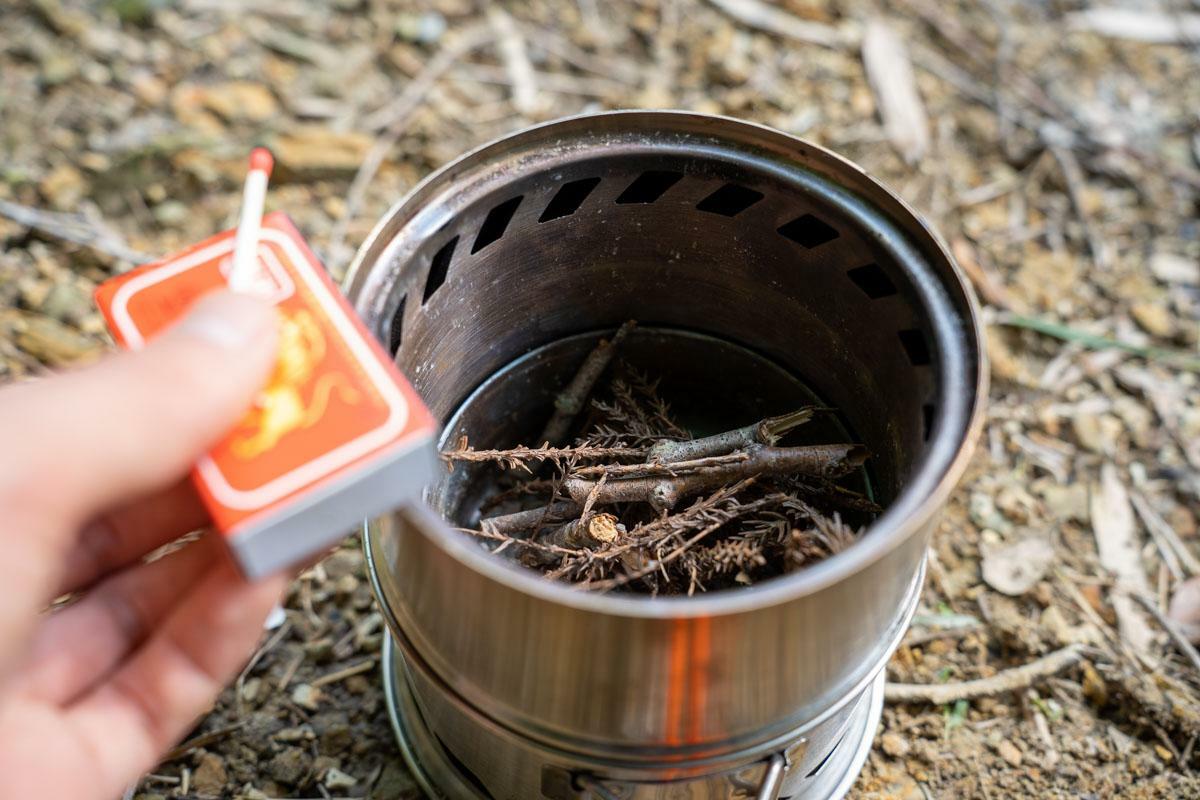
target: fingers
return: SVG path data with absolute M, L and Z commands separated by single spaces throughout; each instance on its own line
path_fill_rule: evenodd
M 51 615 L 35 634 L 29 657 L 14 682 L 16 690 L 32 698 L 57 705 L 64 704 L 88 689 L 108 674 L 130 651 L 139 646 L 187 593 L 222 556 L 222 543 L 213 535 L 207 535 L 156 561 L 127 570 L 99 585 L 77 603 Z
M 28 599 L 0 610 L 0 632 L 11 645 L 18 646 L 22 616 L 45 603 L 61 581 L 61 562 L 82 525 L 100 512 L 176 484 L 198 458 L 245 412 L 272 367 L 275 348 L 275 311 L 258 299 L 219 291 L 200 300 L 182 321 L 150 343 L 143 351 L 119 354 L 87 369 L 0 391 L 0 436 L 5 456 L 0 461 L 0 505 L 8 532 L 6 560 L 0 564 L 0 575 L 12 597 Z
M 208 515 L 190 480 L 184 480 L 164 492 L 134 503 L 112 513 L 101 516 L 86 525 L 71 548 L 67 551 L 62 577 L 55 596 L 85 588 L 96 581 L 129 565 L 157 548 L 207 524 Z
M 113 794 L 156 762 L 159 755 L 178 740 L 206 709 L 243 663 L 260 636 L 267 611 L 279 598 L 287 579 L 277 576 L 248 585 L 224 558 L 213 565 L 182 602 L 177 605 L 154 635 L 105 683 L 78 701 L 68 712 L 68 722 L 74 735 L 86 743 L 96 762 L 95 770 Z
M 129 499 L 171 486 L 246 411 L 271 368 L 275 345 L 275 315 L 271 307 L 252 297 L 218 291 L 200 300 L 182 321 L 151 342 L 143 351 L 117 354 L 90 368 L 17 387 L 0 394 L 0 420 L 5 432 L 6 457 L 0 471 L 0 493 L 8 504 L 25 509 L 41 519 L 52 514 L 58 522 L 81 523 L 94 514 Z

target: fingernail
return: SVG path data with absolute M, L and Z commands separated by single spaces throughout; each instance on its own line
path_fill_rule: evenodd
M 276 324 L 276 314 L 273 307 L 260 299 L 244 294 L 221 290 L 207 295 L 197 302 L 188 314 L 176 327 L 173 333 L 200 339 L 223 349 L 237 349 L 242 348 L 263 337 L 270 335 Z

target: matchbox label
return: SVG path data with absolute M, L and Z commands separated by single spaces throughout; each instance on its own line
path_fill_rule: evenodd
M 278 360 L 267 384 L 260 392 L 253 406 L 227 436 L 196 465 L 197 484 L 219 529 L 232 535 L 295 495 L 314 490 L 385 450 L 391 451 L 418 437 L 431 437 L 435 425 L 417 396 L 348 307 L 288 218 L 278 213 L 264 217 L 257 252 L 257 271 L 247 289 L 274 302 L 280 315 Z M 135 350 L 181 316 L 203 294 L 225 286 L 236 232 L 228 230 L 177 255 L 106 282 L 97 291 L 97 300 L 117 340 Z

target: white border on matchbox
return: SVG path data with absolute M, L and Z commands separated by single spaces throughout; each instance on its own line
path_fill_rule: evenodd
M 367 345 L 363 341 L 340 305 L 327 291 L 304 255 L 290 238 L 278 230 L 263 227 L 260 240 L 272 242 L 281 247 L 291 259 L 298 273 L 311 288 L 329 317 L 381 393 L 389 409 L 389 416 L 380 426 L 264 485 L 252 490 L 239 490 L 232 486 L 209 455 L 203 456 L 196 466 L 215 498 L 228 508 L 240 510 L 261 509 L 349 464 L 388 442 L 404 428 L 409 416 L 408 403 Z M 132 279 L 118 289 L 114 296 L 111 311 L 114 321 L 130 349 L 141 349 L 144 339 L 128 312 L 128 303 L 136 292 L 232 251 L 234 239 L 230 238 Z

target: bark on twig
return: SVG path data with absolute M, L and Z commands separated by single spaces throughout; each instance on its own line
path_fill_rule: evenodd
M 616 478 L 642 477 L 651 475 L 672 476 L 685 474 L 713 467 L 742 462 L 748 459 L 749 455 L 743 452 L 737 452 L 723 455 L 699 458 L 692 460 L 667 463 L 644 463 L 595 465 L 578 468 L 571 473 L 571 477 L 588 478 L 597 478 L 601 477 Z
M 786 433 L 810 420 L 819 408 L 807 406 L 786 414 L 768 418 L 744 427 L 701 438 L 681 441 L 663 441 L 651 447 L 648 456 L 649 461 L 667 463 L 680 462 L 731 453 L 754 444 L 773 445 Z
M 521 468 L 529 471 L 525 461 L 550 461 L 556 463 L 569 458 L 585 460 L 604 459 L 643 458 L 646 452 L 644 448 L 614 447 L 593 447 L 585 444 L 577 447 L 543 447 L 533 448 L 522 446 L 501 450 L 474 450 L 468 447 L 464 438 L 457 449 L 441 453 L 441 457 L 448 462 L 499 462 L 510 468 Z
M 564 390 L 555 398 L 555 410 L 538 441 L 554 445 L 561 443 L 569 431 L 572 424 L 587 402 L 598 379 L 608 366 L 624 339 L 637 324 L 631 320 L 625 323 L 616 331 L 611 340 L 601 340 L 587 357 L 574 377 Z
M 887 683 L 885 687 L 885 701 L 896 703 L 925 702 L 938 705 L 1024 689 L 1061 672 L 1075 664 L 1083 657 L 1083 648 L 1079 645 L 1071 645 L 1027 664 L 1001 672 L 988 678 L 963 682 L 927 685 Z
M 864 447 L 852 443 L 785 448 L 755 445 L 747 449 L 747 459 L 676 477 L 644 477 L 609 482 L 597 495 L 597 504 L 625 502 L 647 502 L 658 510 L 668 510 L 684 497 L 757 475 L 785 475 L 799 473 L 828 477 L 846 474 L 863 463 L 869 455 Z M 564 481 L 564 490 L 578 503 L 583 503 L 595 487 L 596 482 L 571 476 Z
M 570 521 L 556 529 L 542 539 L 545 544 L 566 548 L 589 548 L 612 543 L 618 539 L 623 529 L 614 515 L 601 513 Z
M 481 529 L 486 532 L 511 536 L 539 528 L 548 523 L 558 522 L 579 513 L 580 504 L 573 501 L 556 501 L 550 505 L 513 513 L 487 518 L 480 521 Z

